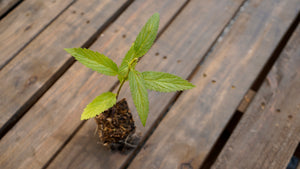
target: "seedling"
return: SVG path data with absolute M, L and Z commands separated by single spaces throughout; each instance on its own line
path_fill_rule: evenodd
M 87 67 L 102 74 L 110 76 L 117 76 L 120 84 L 117 93 L 107 92 L 98 96 L 90 103 L 85 108 L 81 116 L 81 120 L 85 120 L 96 117 L 96 121 L 98 125 L 103 125 L 98 130 L 110 130 L 110 134 L 105 134 L 105 132 L 101 131 L 99 133 L 101 140 L 105 143 L 114 143 L 124 141 L 135 128 L 134 124 L 128 125 L 123 125 L 128 122 L 132 123 L 133 121 L 125 99 L 117 103 L 118 97 L 123 85 L 128 80 L 132 97 L 132 98 L 142 124 L 145 126 L 149 110 L 148 89 L 160 92 L 171 92 L 180 91 L 193 88 L 195 86 L 182 78 L 168 73 L 151 71 L 141 72 L 135 69 L 139 59 L 149 51 L 157 35 L 159 24 L 159 14 L 155 13 L 146 23 L 138 35 L 135 41 L 125 56 L 120 66 L 119 66 L 109 58 L 103 54 L 84 48 L 70 48 L 64 49 L 78 61 Z M 123 130 L 118 131 L 119 127 Z M 110 127 L 105 127 L 105 125 L 109 125 Z M 100 116 L 105 113 L 107 115 Z M 113 135 L 114 138 L 109 138 Z M 129 132 L 123 132 L 125 131 L 131 131 Z M 106 138 L 104 140 L 104 134 Z M 117 136 L 120 139 L 116 139 Z M 122 112 L 124 117 L 122 117 Z

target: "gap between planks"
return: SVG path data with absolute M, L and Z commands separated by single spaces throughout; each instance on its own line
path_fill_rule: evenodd
M 9 13 L 15 8 L 23 2 L 25 0 L 1 0 L 0 3 L 0 21 Z M 1 3 L 5 3 L 6 4 L 1 4 Z
M 4 36 L 6 33 L 6 37 L 0 39 L 4 40 L 6 39 L 6 43 L 2 47 L 3 50 L 5 50 L 2 54 L 0 64 L 0 71 L 8 64 L 42 32 L 73 4 L 78 0 L 70 0 L 63 2 L 66 4 L 60 4 L 60 8 L 62 7 L 61 11 L 59 11 L 53 15 L 54 14 L 48 15 L 53 12 L 50 7 L 47 13 L 40 13 L 44 10 L 48 10 L 47 8 L 33 6 L 36 5 L 40 5 L 38 1 L 34 2 L 34 0 L 28 0 L 16 7 L 14 11 L 1 21 L 1 26 L 3 27 L 8 25 L 7 29 L 3 29 Z M 41 15 L 36 18 L 31 18 L 31 16 L 37 17 L 33 15 Z M 8 41 L 6 38 L 13 39 L 14 37 L 14 41 Z M 52 7 L 53 11 L 57 10 L 57 7 Z M 41 17 L 45 17 L 42 21 L 38 21 Z M 54 0 L 50 3 L 60 3 Z M 48 19 L 49 16 L 52 16 L 53 18 Z M 24 23 L 24 21 L 29 21 L 29 23 Z M 17 39 L 21 42 L 16 43 Z M 41 28 L 35 28 L 39 26 Z M 25 31 L 20 34 L 23 30 Z M 31 10 L 36 8 L 36 10 Z

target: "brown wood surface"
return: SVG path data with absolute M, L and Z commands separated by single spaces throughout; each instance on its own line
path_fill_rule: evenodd
M 249 2 L 246 8 L 237 19 L 229 33 L 224 39 L 216 48 L 212 54 L 208 56 L 197 72 L 193 77 L 192 81 L 197 87 L 182 94 L 175 103 L 146 143 L 131 163 L 128 168 L 199 168 L 217 140 L 245 94 L 266 62 L 299 11 L 300 4 L 298 0 L 285 1 L 267 0 L 254 0 Z M 234 90 L 231 85 L 235 86 Z
M 49 0 L 45 1 L 37 0 L 26 0 L 18 6 L 4 18 L 0 22 L 0 30 L 1 34 L 0 39 L 0 70 L 25 46 L 36 36 L 71 3 L 75 0 Z
M 81 123 L 80 116 L 85 106 L 98 95 L 103 92 L 108 91 L 116 81 L 116 77 L 107 77 L 94 72 L 77 62 L 47 91 L 47 92 L 3 138 L 0 142 L 0 152 L 7 155 L 0 159 L 0 164 L 1 168 L 39 168 L 43 166 L 65 142 Z M 131 44 L 146 21 L 153 13 L 158 11 L 161 15 L 160 32 L 183 5 L 187 1 L 177 0 L 172 0 L 164 1 L 156 0 L 154 4 L 152 0 L 135 0 L 122 14 L 99 38 L 96 45 L 92 47 L 95 50 L 101 47 L 100 51 L 116 60 L 121 61 L 121 57 L 125 55 Z M 97 166 L 90 166 L 86 163 L 79 163 L 78 167 L 86 168 L 99 167 Z M 93 146 L 98 142 L 95 140 L 91 140 Z M 89 148 L 89 145 L 84 145 L 84 149 Z M 91 129 L 94 134 L 95 125 Z M 62 165 L 57 168 L 61 168 L 66 167 Z M 66 46 L 69 47 L 78 47 L 76 46 Z M 65 47 L 61 45 L 60 49 Z M 126 38 L 122 37 L 126 34 Z M 18 163 L 13 162 L 18 160 Z
M 230 0 L 221 2 L 216 0 L 209 3 L 203 0 L 201 1 L 190 1 L 183 10 L 169 26 L 146 56 L 143 57 L 141 61 L 137 66 L 137 70 L 143 71 L 147 70 L 162 71 L 176 74 L 184 78 L 187 78 L 200 61 L 202 57 L 220 33 L 237 9 L 241 5 L 242 1 L 232 1 Z M 126 160 L 130 156 L 121 154 L 118 152 L 110 152 L 100 145 L 96 144 L 98 137 L 93 135 L 96 127 L 94 120 L 89 120 L 78 132 L 74 137 L 60 153 L 49 166 L 49 168 L 80 168 L 87 164 L 89 168 L 119 168 Z M 145 137 L 155 122 L 162 114 L 166 110 L 176 93 L 165 93 L 149 92 L 150 111 L 146 126 L 142 126 L 138 117 L 130 96 L 127 82 L 121 92 L 120 99 L 126 97 L 128 101 L 137 126 L 136 132 L 140 137 Z M 95 79 L 94 81 L 98 86 L 95 90 L 99 94 L 108 89 L 103 89 L 100 84 L 110 82 L 110 79 L 104 77 L 101 79 Z M 100 39 L 91 48 L 103 48 L 104 52 L 106 45 Z M 73 75 L 69 75 L 75 78 L 81 78 Z M 84 90 L 90 90 L 93 88 L 89 87 Z M 103 37 L 110 36 L 105 33 Z M 121 58 L 116 58 L 119 63 Z M 80 161 L 86 161 L 82 165 Z M 127 49 L 130 47 L 127 44 Z
M 246 111 L 249 105 L 252 101 L 255 96 L 256 92 L 250 89 L 250 91 L 249 89 L 241 102 L 238 107 L 237 110 L 243 113 Z
M 86 0 L 78 0 L 63 13 L 23 50 L 7 65 L 0 71 L 0 79 L 1 83 L 0 90 L 0 116 L 1 114 L 0 125 L 1 129 L 12 120 L 24 112 L 28 107 L 34 103 L 37 99 L 55 79 L 64 68 L 73 61 L 73 58 L 64 51 L 63 48 L 74 47 L 79 47 L 87 41 L 115 14 L 117 10 L 121 8 L 129 0 L 102 0 L 104 1 L 93 0 L 86 4 Z
M 299 46 L 300 42 L 300 27 L 299 25 L 288 44 L 268 75 L 264 83 L 256 95 L 255 98 L 251 104 L 227 143 L 217 160 L 213 168 L 232 169 L 255 169 L 255 168 L 259 169 L 263 168 L 276 169 L 286 168 L 300 140 L 300 68 L 300 50 Z
M 0 0 L 0 17 L 7 12 L 16 4 L 20 1 L 22 0 Z

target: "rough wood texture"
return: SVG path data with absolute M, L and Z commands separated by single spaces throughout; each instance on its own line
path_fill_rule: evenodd
M 7 156 L 0 158 L 0 164 L 1 168 L 39 168 L 43 166 L 65 142 L 81 123 L 80 116 L 84 107 L 98 95 L 109 90 L 116 81 L 116 77 L 112 77 L 104 76 L 94 72 L 77 62 L 45 93 L 45 94 L 8 133 L 4 136 L 0 142 L 0 152 Z M 166 1 L 156 0 L 154 4 L 152 0 L 135 0 L 126 10 L 99 38 L 96 44 L 91 47 L 95 50 L 101 47 L 100 51 L 116 60 L 120 61 L 127 51 L 145 22 L 153 13 L 158 11 L 161 15 L 160 30 L 165 26 L 185 2 L 181 0 L 170 0 Z M 63 168 L 69 165 L 84 168 L 99 168 L 99 166 L 71 159 L 71 164 L 67 163 L 62 164 L 57 168 Z M 97 143 L 97 139 L 92 139 L 90 144 L 81 144 L 80 149 L 87 152 L 95 151 L 94 155 L 98 155 L 97 148 L 95 149 Z M 109 160 L 108 154 L 102 154 L 104 164 L 110 162 L 112 166 L 116 161 L 116 159 Z M 94 120 L 90 120 L 94 126 L 91 127 L 92 132 L 83 134 L 89 134 L 93 135 L 96 127 Z M 76 158 L 81 158 L 85 162 L 87 157 L 75 155 Z M 76 47 L 76 43 L 75 46 L 60 46 L 60 50 L 64 47 Z M 72 35 L 74 39 L 81 38 L 77 35 Z M 69 154 L 68 159 L 73 158 L 73 154 Z M 98 156 L 93 156 L 94 160 L 98 160 Z M 86 28 L 83 26 L 80 30 Z M 119 154 L 120 159 L 123 156 Z M 122 37 L 126 34 L 126 38 Z
M 224 39 L 224 41 L 218 45 L 212 54 L 208 57 L 194 76 L 192 81 L 197 87 L 182 94 L 175 103 L 133 161 L 129 167 L 130 168 L 198 168 L 211 150 L 215 142 L 222 132 L 228 121 L 235 111 L 240 102 L 273 51 L 299 11 L 300 4 L 298 0 L 285 1 L 267 0 L 252 0 L 248 5 L 245 10 L 237 19 L 229 33 Z M 234 90 L 231 85 L 235 86 Z
M 11 8 L 20 1 L 22 0 L 0 0 L 0 17 L 7 12 Z
M 8 124 L 25 111 L 29 106 L 35 102 L 37 98 L 41 95 L 54 80 L 61 70 L 73 61 L 70 55 L 68 55 L 62 48 L 75 47 L 79 47 L 87 41 L 115 14 L 117 10 L 121 8 L 128 0 L 104 0 L 100 2 L 97 0 L 93 0 L 88 3 L 84 0 L 79 0 L 71 6 L 50 25 L 20 53 L 6 66 L 1 70 L 0 75 L 1 86 L 0 87 L 0 111 L 1 118 L 0 120 L 1 134 L 3 126 Z
M 26 0 L 17 7 L 7 16 L 0 21 L 0 30 L 1 34 L 0 39 L 0 70 L 25 46 L 36 36 L 56 17 L 71 3 L 75 0 L 49 0 L 45 1 L 37 0 Z
M 277 169 L 286 168 L 300 140 L 300 85 L 300 50 L 299 46 L 300 42 L 300 25 L 288 44 L 268 75 L 265 82 L 259 90 L 254 100 L 251 104 L 227 143 L 217 160 L 213 168 L 232 169 L 259 169 L 264 168 Z
M 256 93 L 256 92 L 250 89 L 250 91 L 249 89 L 241 102 L 238 107 L 237 110 L 243 113 L 246 111 L 249 105 L 252 101 Z
M 220 2 L 216 0 L 207 2 L 203 0 L 201 1 L 190 1 L 183 10 L 169 26 L 146 56 L 145 56 L 137 66 L 137 70 L 143 71 L 148 70 L 162 71 L 176 74 L 184 78 L 187 78 L 199 62 L 205 53 L 220 33 L 237 9 L 241 5 L 242 1 L 233 1 L 229 0 Z M 118 152 L 110 152 L 100 145 L 96 145 L 97 136 L 93 136 L 95 128 L 95 123 L 93 120 L 87 122 L 61 152 L 50 165 L 49 168 L 80 168 L 86 165 L 91 168 L 103 167 L 104 168 L 119 168 L 129 155 L 123 155 Z M 121 92 L 120 98 L 126 97 L 137 125 L 137 134 L 143 137 L 151 130 L 151 127 L 167 108 L 176 93 L 163 93 L 149 92 L 150 106 L 150 110 L 147 122 L 146 127 L 142 126 L 138 117 L 130 96 L 128 86 L 124 86 Z M 95 79 L 94 83 L 99 84 L 106 83 L 110 82 L 110 79 L 104 78 L 102 79 Z M 109 46 L 99 40 L 92 47 L 102 46 L 103 50 Z M 99 93 L 106 91 L 100 85 L 95 90 Z M 81 78 L 73 75 L 69 75 L 75 78 Z M 104 37 L 111 35 L 105 33 Z M 171 8 L 167 4 L 166 9 Z M 120 58 L 116 58 L 120 64 Z M 84 160 L 84 164 L 79 163 Z M 170 1 L 171 5 L 175 2 Z M 90 87 L 85 90 L 91 90 Z M 127 49 L 129 48 L 127 43 Z

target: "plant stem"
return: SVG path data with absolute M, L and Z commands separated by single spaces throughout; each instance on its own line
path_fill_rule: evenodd
M 127 79 L 130 71 L 132 68 L 131 69 L 132 64 L 136 63 L 138 59 L 139 58 L 136 58 L 132 60 L 128 65 L 128 69 L 127 73 L 121 83 L 119 87 L 117 92 L 116 99 L 117 100 L 121 89 L 126 80 L 124 79 Z
M 119 87 L 117 92 L 116 99 L 117 100 L 121 89 L 124 83 L 125 83 L 125 79 L 124 81 L 123 79 Z

